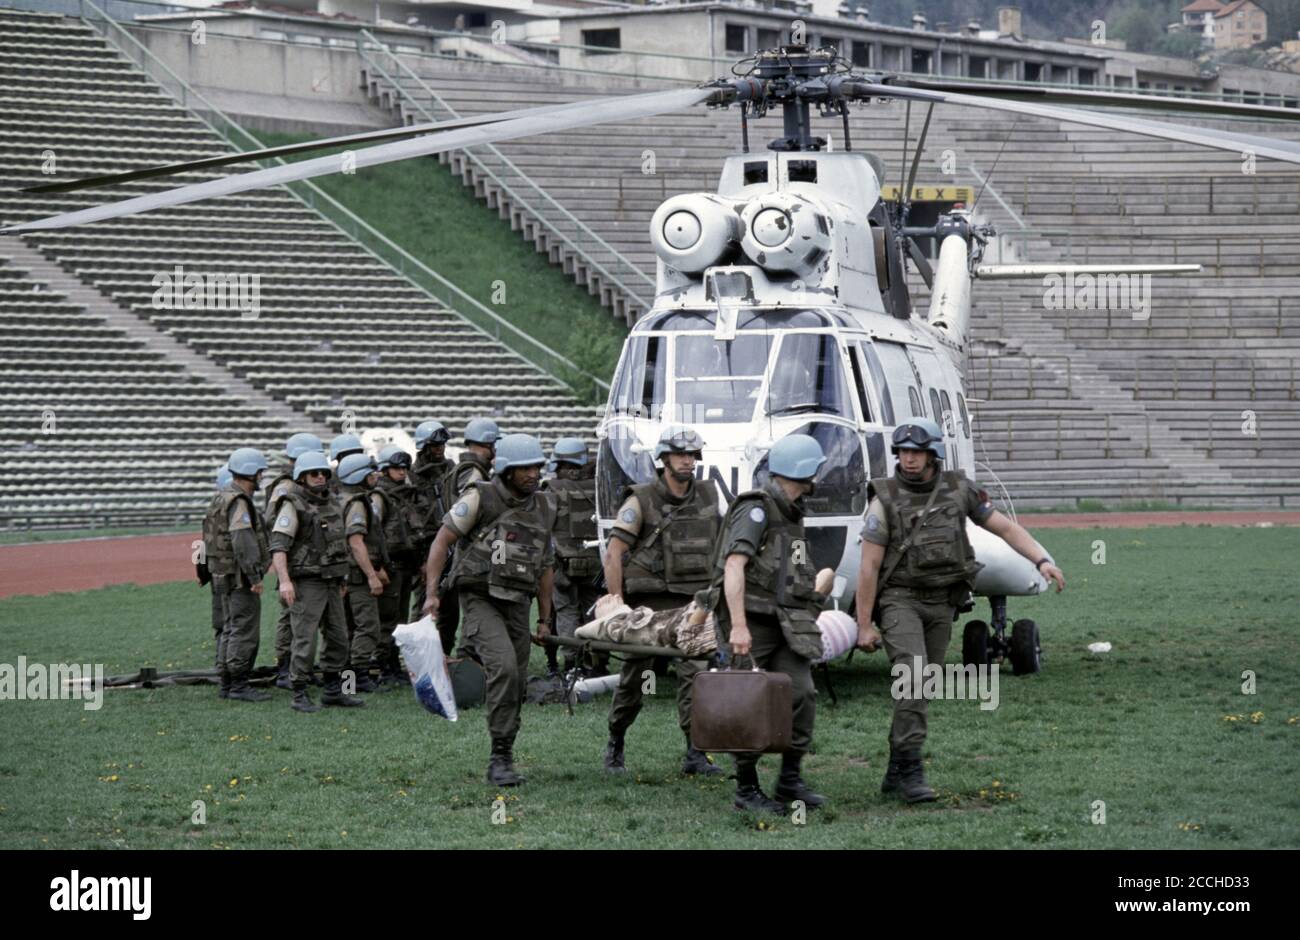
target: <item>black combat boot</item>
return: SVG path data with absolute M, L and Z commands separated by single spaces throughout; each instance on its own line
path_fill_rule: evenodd
M 897 782 L 894 788 L 905 802 L 912 803 L 935 801 L 936 795 L 926 782 L 920 748 L 899 752 L 897 756 L 898 767 Z M 891 771 L 893 766 L 894 760 L 891 754 Z M 890 783 L 888 774 L 885 783 Z
M 681 771 L 684 775 L 693 776 L 697 775 L 707 777 L 720 776 L 724 775 L 724 771 L 709 761 L 705 753 L 694 748 L 688 737 L 685 757 L 681 766 Z
M 288 690 L 293 690 L 293 684 L 290 678 L 289 670 L 290 666 L 290 656 L 286 655 L 278 660 L 276 664 L 276 672 L 275 687 Z
M 306 680 L 299 680 L 292 684 L 293 695 L 291 704 L 291 708 L 301 712 L 312 713 L 320 711 L 321 707 L 313 702 L 308 692 Z
M 624 759 L 624 731 L 616 732 L 611 729 L 608 743 L 603 756 L 603 765 L 606 772 L 613 774 L 626 774 Z
M 380 667 L 377 683 L 380 691 L 392 691 L 398 684 L 398 678 L 396 670 L 400 668 L 396 661 L 396 650 L 394 646 L 394 649 L 386 651 L 380 656 Z
M 248 673 L 244 672 L 230 677 L 230 687 L 226 699 L 249 702 L 263 702 L 271 699 L 271 694 L 252 688 L 248 680 Z
M 736 775 L 737 787 L 733 806 L 738 810 L 745 810 L 782 815 L 786 815 L 786 806 L 768 797 L 759 786 L 755 762 L 742 762 L 737 760 L 736 764 L 737 770 Z
M 525 782 L 525 778 L 519 775 L 513 769 L 512 744 L 503 740 L 494 740 L 487 771 L 487 781 L 494 786 L 507 787 L 516 786 Z
M 218 667 L 219 681 L 219 688 L 218 695 L 220 699 L 227 699 L 231 690 L 232 678 L 222 665 Z
M 811 790 L 801 778 L 800 769 L 803 754 L 798 752 L 787 752 L 782 755 L 782 765 L 773 797 L 786 805 L 801 800 L 807 809 L 814 809 L 824 805 L 827 801 L 825 797 Z
M 901 787 L 901 776 L 900 753 L 891 746 L 888 768 L 880 788 L 882 794 L 889 794 L 896 793 Z
M 371 693 L 375 691 L 377 687 L 371 676 L 367 665 L 354 664 L 349 667 L 353 672 L 355 677 L 355 691 L 359 693 Z
M 327 706 L 348 707 L 364 706 L 365 702 L 361 699 L 342 692 L 340 674 L 336 672 L 329 672 L 324 674 L 324 689 L 321 700 L 322 704 Z

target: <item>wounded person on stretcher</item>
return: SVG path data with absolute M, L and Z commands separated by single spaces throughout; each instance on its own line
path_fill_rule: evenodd
M 579 639 L 604 641 L 634 645 L 672 647 L 685 653 L 704 657 L 717 650 L 717 631 L 713 613 L 693 600 L 685 606 L 656 612 L 645 606 L 633 608 L 625 604 L 621 596 L 608 594 L 599 598 L 595 606 L 595 619 L 577 628 L 574 635 Z M 831 568 L 819 570 L 815 588 L 824 595 L 832 589 L 834 573 Z

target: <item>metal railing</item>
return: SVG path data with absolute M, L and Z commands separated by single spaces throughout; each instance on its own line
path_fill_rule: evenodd
M 488 144 L 480 148 L 491 157 L 487 161 L 475 152 L 478 148 L 460 151 L 467 160 L 498 187 L 501 194 L 572 251 L 591 271 L 595 271 L 611 288 L 620 291 L 628 302 L 643 312 L 650 309 L 656 285 L 655 279 L 639 268 L 559 203 L 495 146 Z M 382 43 L 368 30 L 362 29 L 357 44 L 358 55 L 387 83 L 389 89 L 410 105 L 428 122 L 461 118 L 460 114 L 387 46 Z M 378 51 L 385 59 L 387 68 L 375 60 L 371 53 Z M 420 90 L 423 100 L 410 93 L 408 82 Z M 431 111 L 426 101 L 442 114 Z
M 544 373 L 550 374 L 574 389 L 580 395 L 594 399 L 609 395 L 609 384 L 580 368 L 576 363 L 521 330 L 392 241 L 308 179 L 287 184 L 282 187 L 364 248 L 367 252 L 484 334 L 503 344 Z M 103 38 L 137 64 L 173 98 L 231 146 L 241 152 L 263 149 L 265 144 L 225 114 L 154 55 L 129 32 L 91 0 L 77 0 L 83 19 L 101 32 Z M 263 166 L 284 165 L 284 159 L 261 160 Z

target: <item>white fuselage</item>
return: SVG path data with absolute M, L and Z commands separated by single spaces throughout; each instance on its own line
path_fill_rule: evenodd
M 694 427 L 706 441 L 698 477 L 715 482 L 724 503 L 762 482 L 767 453 L 775 441 L 794 431 L 813 435 L 828 457 L 807 504 L 806 524 L 816 566 L 836 569 L 835 598 L 847 605 L 856 583 L 868 479 L 893 473 L 890 432 L 913 417 L 929 416 L 943 426 L 949 466 L 976 478 L 970 413 L 964 397 L 963 372 L 971 291 L 966 242 L 952 235 L 944 240 L 936 268 L 929 322 L 887 314 L 877 274 L 878 241 L 867 214 L 880 198 L 878 176 L 863 153 L 766 153 L 733 155 L 725 163 L 718 194 L 688 194 L 667 199 L 652 221 L 652 238 L 659 256 L 657 301 L 626 340 L 598 437 L 598 513 L 603 541 L 627 484 L 652 479 L 654 446 L 663 427 L 678 422 Z M 1047 586 L 1030 564 L 993 535 L 970 525 L 973 548 L 983 565 L 975 590 L 984 594 L 1036 594 Z

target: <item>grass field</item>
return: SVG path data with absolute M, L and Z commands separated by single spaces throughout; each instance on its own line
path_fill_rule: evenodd
M 1070 579 L 1065 595 L 1012 601 L 1012 616 L 1034 616 L 1043 627 L 1045 672 L 1029 678 L 1002 677 L 999 709 L 985 712 L 972 701 L 934 702 L 927 756 L 939 803 L 911 808 L 879 796 L 890 710 L 888 669 L 879 654 L 833 670 L 839 705 L 820 697 L 814 753 L 806 762 L 806 776 L 832 803 L 801 827 L 785 820 L 761 820 L 730 810 L 730 781 L 695 782 L 676 775 L 682 740 L 675 728 L 671 680 L 665 680 L 628 737 L 628 778 L 608 779 L 599 770 L 608 697 L 566 715 L 562 706 L 526 706 L 516 757 L 531 781 L 504 797 L 508 822 L 492 824 L 495 791 L 482 782 L 488 744 L 481 709 L 451 725 L 422 711 L 407 691 L 367 696 L 367 708 L 294 714 L 283 691 L 261 706 L 220 702 L 211 686 L 106 692 L 102 710 L 86 712 L 79 701 L 5 701 L 0 779 L 0 848 L 287 847 L 869 847 L 1228 848 L 1300 846 L 1300 652 L 1297 642 L 1295 565 L 1300 529 L 1178 528 L 1137 530 L 1057 530 L 1043 535 Z M 212 656 L 207 594 L 190 583 L 0 601 L 0 663 L 102 661 L 108 673 L 208 665 Z M 274 608 L 264 609 L 263 663 L 271 653 Z M 1114 643 L 1113 653 L 1093 657 L 1085 646 L 1098 639 Z M 190 824 L 195 800 L 207 803 L 206 825 Z M 1256 673 L 1257 695 L 1242 694 L 1242 671 Z M 769 755 L 759 767 L 769 789 L 778 759 Z M 1106 824 L 1090 822 L 1096 800 L 1105 801 Z M 1106 565 L 1091 565 L 1098 539 L 1105 541 Z

